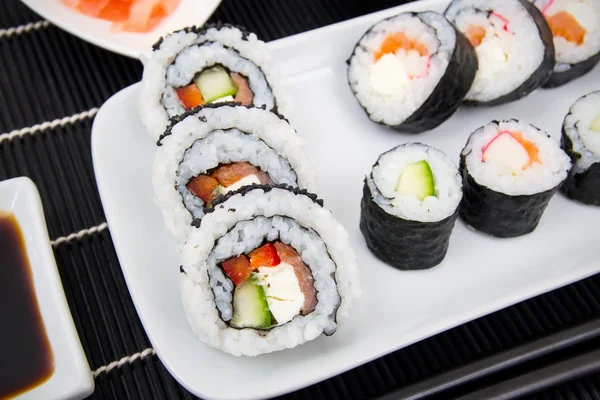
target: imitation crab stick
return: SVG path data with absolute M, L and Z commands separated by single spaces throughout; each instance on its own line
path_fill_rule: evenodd
M 493 160 L 497 161 L 511 168 L 524 170 L 530 167 L 536 162 L 543 163 L 539 157 L 539 150 L 535 145 L 521 134 L 516 132 L 502 131 L 497 135 L 482 149 L 482 162 Z

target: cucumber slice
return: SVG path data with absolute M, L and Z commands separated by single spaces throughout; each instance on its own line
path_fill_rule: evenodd
M 205 102 L 210 103 L 218 99 L 229 96 L 235 96 L 238 90 L 237 86 L 231 78 L 228 72 L 224 68 L 216 66 L 218 67 L 213 67 L 202 72 L 193 80 L 200 90 Z
M 599 115 L 592 121 L 591 128 L 592 130 L 596 132 L 600 133 L 600 115 Z
M 426 197 L 435 195 L 435 188 L 433 174 L 429 165 L 425 160 L 405 166 L 401 173 L 396 190 L 399 194 L 406 195 L 415 195 L 419 200 L 423 201 Z
M 236 288 L 233 297 L 233 314 L 230 325 L 236 328 L 248 328 L 267 329 L 271 327 L 271 315 L 264 290 L 256 281 L 254 278 L 249 278 Z

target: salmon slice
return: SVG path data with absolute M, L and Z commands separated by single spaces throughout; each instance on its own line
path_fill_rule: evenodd
M 478 47 L 486 36 L 486 30 L 484 27 L 476 25 L 470 25 L 465 33 L 467 38 L 473 47 Z
M 213 199 L 213 194 L 219 185 L 219 184 L 215 178 L 205 175 L 199 175 L 190 181 L 186 186 L 194 195 L 202 199 L 205 203 L 209 203 Z
M 587 32 L 585 28 L 581 26 L 575 17 L 571 14 L 565 11 L 561 11 L 547 18 L 548 23 L 554 36 L 558 36 L 562 37 L 568 41 L 579 45 L 583 44 L 585 36 Z
M 238 91 L 235 97 L 234 101 L 242 103 L 244 105 L 252 105 L 254 95 L 248 84 L 248 80 L 243 76 L 237 73 L 231 73 L 230 75 L 232 79 L 238 88 Z
M 300 311 L 302 315 L 306 315 L 315 310 L 317 303 L 317 293 L 314 284 L 314 279 L 310 270 L 302 260 L 294 248 L 281 242 L 275 242 L 274 245 L 281 261 L 292 266 L 298 279 L 300 289 L 304 295 L 304 303 L 302 308 Z
M 399 49 L 403 49 L 407 51 L 415 50 L 422 56 L 427 56 L 428 52 L 427 48 L 421 43 L 417 41 L 411 39 L 403 33 L 399 31 L 399 33 L 392 34 L 387 36 L 382 43 L 378 52 L 375 53 L 375 59 L 376 61 L 384 55 L 390 53 L 395 54 Z
M 238 163 L 226 164 L 220 166 L 211 174 L 222 186 L 227 187 L 250 175 L 256 175 L 262 184 L 269 185 L 273 184 L 273 183 L 268 174 L 265 172 L 247 162 L 236 162 Z

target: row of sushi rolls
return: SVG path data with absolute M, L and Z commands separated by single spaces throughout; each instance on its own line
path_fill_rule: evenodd
M 317 176 L 304 152 L 304 141 L 286 118 L 293 106 L 265 43 L 238 25 L 218 24 L 179 30 L 161 38 L 145 61 L 138 107 L 143 124 L 157 146 L 152 174 L 155 201 L 161 209 L 165 224 L 176 239 L 180 258 L 181 299 L 190 327 L 204 343 L 234 355 L 253 356 L 294 347 L 337 330 L 338 321 L 348 315 L 352 301 L 361 295 L 357 265 L 346 231 L 317 196 Z M 416 134 L 433 129 L 451 117 L 461 105 L 490 107 L 518 100 L 541 87 L 555 88 L 587 74 L 600 61 L 600 0 L 452 0 L 444 12 L 407 12 L 376 22 L 359 40 L 346 61 L 349 87 L 370 120 L 401 132 Z M 581 95 L 564 119 L 561 141 L 520 119 L 492 121 L 471 133 L 456 163 L 442 151 L 417 141 L 401 144 L 380 155 L 364 178 L 359 227 L 372 254 L 399 270 L 428 269 L 440 264 L 446 255 L 452 230 L 459 215 L 469 227 L 497 238 L 519 237 L 535 230 L 551 198 L 560 190 L 571 200 L 600 206 L 600 90 Z

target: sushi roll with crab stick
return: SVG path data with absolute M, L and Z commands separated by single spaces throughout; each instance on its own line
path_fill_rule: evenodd
M 552 197 L 566 178 L 571 165 L 570 159 L 560 147 L 560 143 L 543 131 L 530 124 L 516 120 L 494 121 L 478 129 L 471 134 L 461 154 L 460 168 L 463 179 L 464 196 L 460 206 L 460 216 L 468 225 L 477 230 L 496 237 L 504 238 L 515 237 L 527 234 L 535 230 Z
M 376 23 L 365 33 L 356 46 L 348 62 L 348 79 L 351 89 L 360 105 L 374 122 L 388 126 L 404 132 L 417 133 L 432 129 L 443 123 L 456 111 L 472 84 L 477 68 L 477 60 L 473 49 L 463 35 L 458 32 L 446 19 L 443 15 L 433 12 L 423 12 L 419 13 L 407 12 Z
M 574 103 L 564 121 L 562 129 L 562 137 L 561 141 L 562 147 L 570 157 L 573 165 L 566 180 L 561 189 L 569 198 L 591 205 L 600 205 L 600 91 L 595 91 L 581 97 Z
M 537 7 L 542 11 L 553 33 L 556 56 L 556 64 L 551 78 L 546 82 L 545 87 L 556 87 L 567 83 L 589 72 L 600 60 L 600 0 L 532 0 Z
M 462 197 L 462 182 L 456 165 L 449 157 L 439 150 L 420 143 L 410 143 L 398 146 L 382 154 L 378 159 L 364 183 L 361 205 L 360 228 L 368 247 L 374 255 L 391 266 L 403 270 L 414 270 L 431 268 L 442 262 L 448 250 L 450 237 L 458 215 L 458 207 Z
M 466 104 L 492 106 L 514 101 L 526 96 L 547 82 L 551 75 L 555 64 L 555 54 L 552 33 L 541 12 L 532 4 L 525 0 L 453 0 L 444 14 L 468 39 L 475 48 L 478 60 L 478 70 L 475 80 L 466 97 Z
M 201 221 L 198 229 L 192 231 L 182 251 L 181 284 L 182 300 L 187 318 L 193 330 L 205 344 L 235 355 L 254 356 L 295 347 L 323 335 L 333 335 L 338 327 L 338 318 L 348 316 L 352 301 L 360 295 L 359 277 L 354 255 L 348 241 L 348 234 L 316 196 L 305 191 L 283 185 L 274 187 L 253 185 L 219 197 L 215 206 Z
M 304 141 L 283 117 L 271 111 L 229 103 L 224 105 L 207 105 L 184 114 L 176 119 L 159 140 L 153 168 L 153 184 L 156 202 L 161 209 L 168 229 L 182 242 L 186 239 L 194 219 L 202 218 L 206 208 L 210 208 L 213 200 L 218 196 L 245 186 L 255 184 L 272 185 L 285 184 L 314 191 L 316 187 L 316 176 L 304 153 Z
M 248 32 L 242 28 L 227 24 L 205 25 L 201 28 L 191 27 L 171 33 L 156 43 L 150 56 L 144 60 L 144 68 L 139 99 L 139 109 L 142 121 L 150 135 L 156 140 L 168 126 L 170 118 L 182 114 L 186 111 L 205 104 L 218 104 L 224 102 L 233 102 L 276 110 L 284 115 L 290 113 L 290 100 L 281 82 L 279 72 L 272 66 L 271 57 L 265 43 L 257 38 L 256 34 Z

